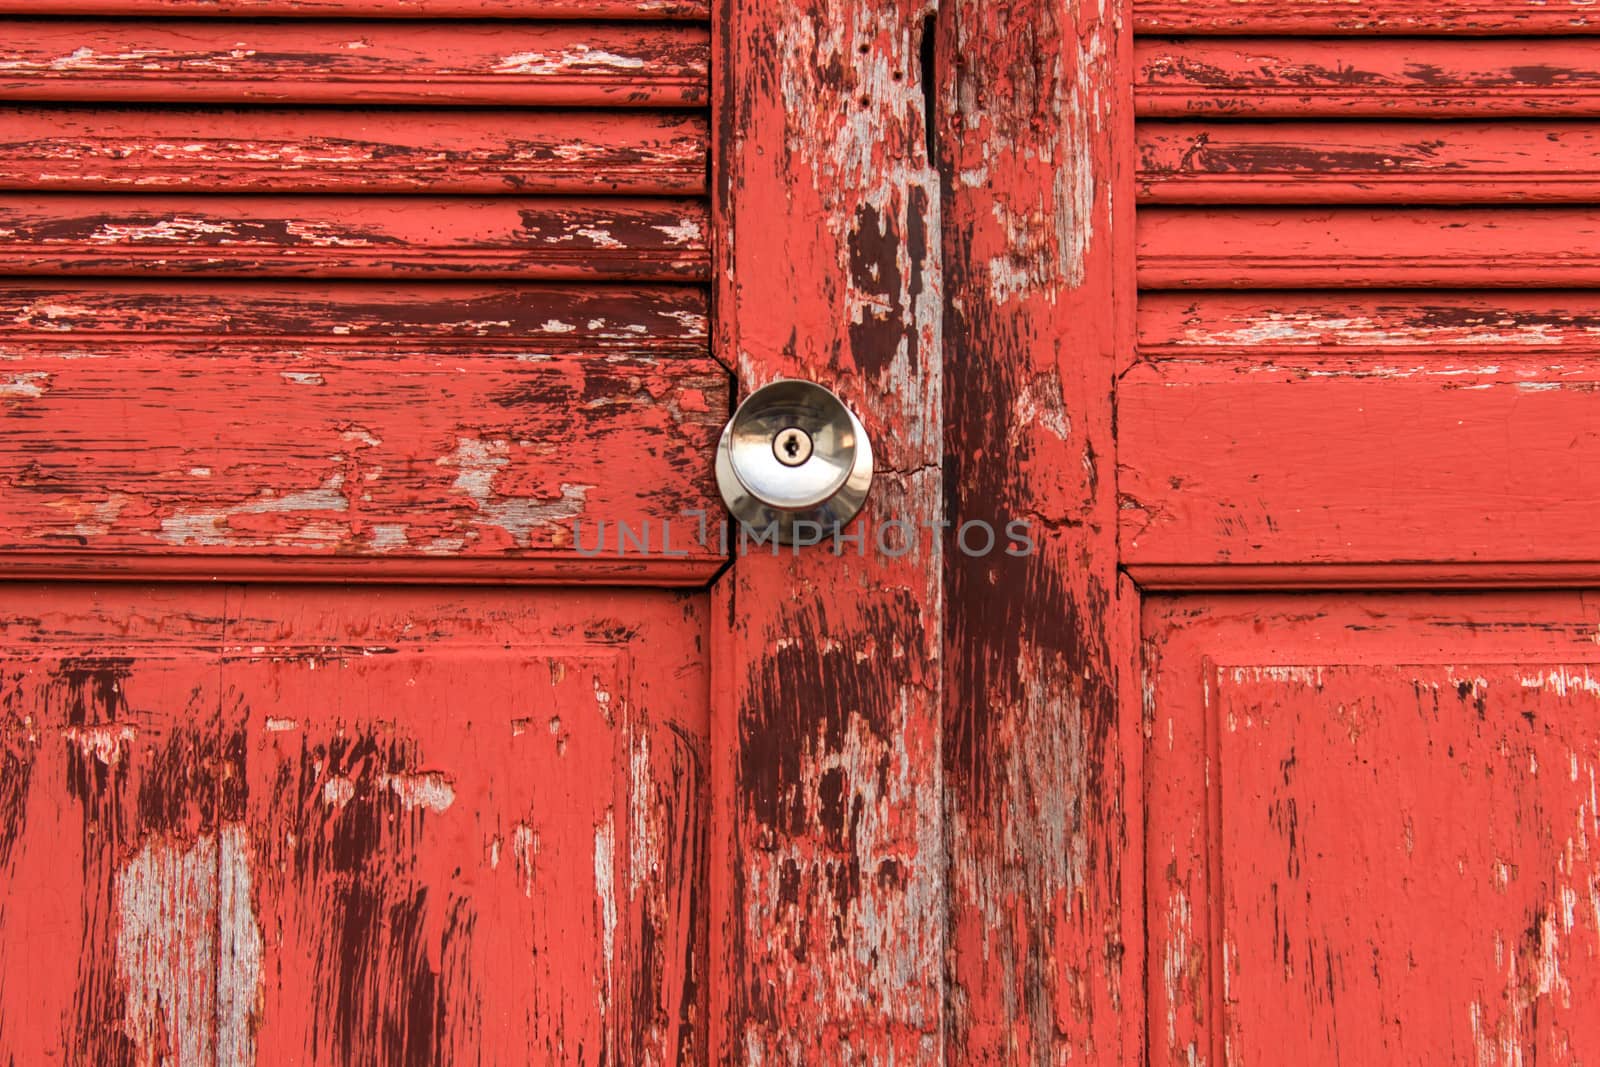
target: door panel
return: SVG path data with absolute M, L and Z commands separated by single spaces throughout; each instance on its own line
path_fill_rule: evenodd
M 1147 774 L 1151 1040 L 1158 1062 L 1267 1063 L 1582 1063 L 1600 1055 L 1600 1033 L 1590 1007 L 1600 993 L 1600 822 L 1595 793 L 1600 766 L 1600 658 L 1595 644 L 1600 604 L 1589 594 L 1380 595 L 1153 598 L 1146 605 L 1148 720 Z
M 0 686 L 0 1059 L 2 1067 L 376 1067 L 705 1063 L 707 1056 L 708 584 L 726 560 L 692 513 L 718 509 L 710 458 L 732 399 L 730 374 L 710 353 L 709 12 L 698 0 L 80 1 L 75 5 L 0 4 L 3 14 L 112 17 L 12 19 L 1 33 L 0 224 Z M 290 16 L 282 19 L 169 19 L 160 15 Z
M 706 620 L 704 595 L 456 592 L 175 587 L 153 604 L 137 588 L 11 587 L 3 633 L 5 773 L 0 842 L 3 867 L 0 1062 L 394 1064 L 692 1062 L 702 1053 L 704 925 L 695 919 L 706 876 Z

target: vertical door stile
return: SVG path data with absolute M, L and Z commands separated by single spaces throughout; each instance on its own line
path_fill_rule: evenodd
M 853 530 L 866 544 L 775 557 L 757 548 L 738 558 L 713 592 L 717 700 L 713 709 L 713 1063 L 941 1063 L 946 943 L 940 744 L 942 601 L 939 540 L 924 525 L 942 517 L 940 199 L 923 127 L 925 71 L 918 64 L 934 5 L 927 0 L 728 0 L 720 5 L 715 75 L 718 349 L 746 392 L 782 376 L 822 380 L 861 416 L 880 466 L 864 518 Z
M 947 516 L 954 527 L 947 551 L 945 768 L 951 863 L 950 1063 L 1140 1062 L 1142 918 L 1137 843 L 1137 726 L 1134 664 L 1137 594 L 1117 573 L 1113 382 L 1132 338 L 1131 118 L 1126 5 L 1091 0 L 1000 6 L 975 0 L 952 0 L 943 10 L 940 154 L 945 223 Z M 1035 548 L 1027 554 L 968 555 L 963 524 L 1027 522 Z

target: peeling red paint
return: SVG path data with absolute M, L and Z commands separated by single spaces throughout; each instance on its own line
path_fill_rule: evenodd
M 938 543 L 925 538 L 903 558 L 818 552 L 782 559 L 754 555 L 738 560 L 717 586 L 719 698 L 713 716 L 714 781 L 713 984 L 711 1062 L 797 1063 L 823 1055 L 842 1064 L 937 1063 L 943 1053 L 945 902 L 939 758 L 941 602 Z M 717 209 L 718 349 L 748 391 L 777 377 L 811 377 L 840 392 L 869 426 L 878 467 L 867 519 L 941 517 L 941 287 L 937 183 L 921 118 L 931 70 L 921 67 L 922 41 L 934 5 L 920 0 L 856 0 L 843 4 L 730 0 L 719 7 Z
M 82 22 L 0 22 L 0 98 L 9 100 L 178 102 L 348 104 L 486 104 L 563 107 L 704 105 L 709 87 L 709 33 L 703 26 L 575 23 L 399 23 L 334 21 L 189 23 L 174 27 L 161 21 Z
M 1091 3 L 996 5 L 960 2 L 942 12 L 941 60 L 949 72 L 940 131 L 948 295 L 946 415 L 947 519 L 952 523 L 1029 521 L 1037 552 L 968 558 L 952 540 L 944 556 L 949 599 L 944 747 L 950 848 L 950 1010 L 945 1062 L 967 1064 L 1138 1063 L 1140 1035 L 1127 1019 L 1140 1001 L 1138 893 L 1126 893 L 1125 742 L 1119 726 L 1118 678 L 1130 653 L 1116 570 L 1111 384 L 1124 327 L 1129 220 L 1123 28 L 1113 7 Z

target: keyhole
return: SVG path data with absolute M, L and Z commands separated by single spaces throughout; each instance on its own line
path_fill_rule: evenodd
M 804 464 L 812 455 L 813 443 L 809 434 L 799 428 L 791 427 L 781 431 L 774 437 L 773 446 L 775 457 L 785 466 L 794 467 Z

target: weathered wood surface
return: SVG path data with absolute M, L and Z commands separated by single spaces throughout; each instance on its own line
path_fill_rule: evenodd
M 1592 201 L 1600 197 L 1600 135 L 1590 123 L 1326 122 L 1174 122 L 1155 120 L 1139 123 L 1139 194 L 1141 201 L 1157 203 L 1421 203 L 1440 204 Z
M 707 461 L 729 409 L 727 374 L 706 352 L 704 296 L 694 290 L 457 292 L 469 299 L 452 308 L 448 290 L 411 291 L 409 306 L 357 286 L 322 290 L 314 302 L 305 290 L 237 288 L 156 296 L 146 287 L 50 290 L 12 286 L 0 293 L 0 445 L 0 558 L 15 566 L 67 570 L 100 562 L 126 573 L 186 571 L 217 574 L 326 569 L 339 560 L 351 576 L 593 580 L 624 576 L 640 582 L 694 583 L 709 578 L 723 558 L 717 542 L 699 543 L 679 512 L 717 504 Z M 525 336 L 492 320 L 493 341 L 473 337 L 472 313 L 485 305 L 515 308 L 538 324 Z M 465 320 L 412 331 L 404 312 Z M 619 539 L 622 522 L 650 538 L 650 553 Z M 662 526 L 676 523 L 680 541 L 664 554 Z
M 746 391 L 780 377 L 810 378 L 833 388 L 857 411 L 871 436 L 878 472 L 864 517 L 851 530 L 867 540 L 837 556 L 826 548 L 775 558 L 758 551 L 736 561 L 714 591 L 717 679 L 712 724 L 714 810 L 712 1063 L 938 1064 L 945 1036 L 946 902 L 940 752 L 942 605 L 939 536 L 917 525 L 942 518 L 942 361 L 938 178 L 929 160 L 922 118 L 930 71 L 919 67 L 928 0 L 730 0 L 721 7 L 717 83 L 718 348 Z M 891 519 L 913 526 L 888 528 L 886 553 L 874 542 Z
M 1597 607 L 1586 593 L 1499 594 L 1464 597 L 1350 595 L 1155 599 L 1145 613 L 1149 661 L 1148 854 L 1152 1062 L 1233 1064 L 1433 1062 L 1577 1066 L 1600 1056 L 1600 1029 L 1588 1007 L 1600 993 L 1600 829 L 1594 810 L 1600 750 L 1595 730 Z
M 1288 208 L 1192 209 L 1150 207 L 1139 212 L 1139 283 L 1144 289 L 1409 288 L 1428 289 L 1592 287 L 1600 284 L 1600 211 L 1585 208 L 1441 209 Z
M 0 630 L 0 870 L 8 889 L 0 901 L 0 1061 L 9 1063 L 402 1065 L 477 1062 L 592 1064 L 698 1062 L 705 1054 L 705 932 L 707 704 L 705 598 L 606 592 L 527 593 L 9 585 Z
M 946 517 L 952 524 L 1027 522 L 1037 549 L 1028 555 L 967 556 L 958 539 L 947 542 L 945 769 L 950 849 L 950 1009 L 947 1063 L 956 1064 L 1140 1063 L 1142 925 L 1137 863 L 1127 866 L 1130 844 L 1123 790 L 1136 724 L 1118 720 L 1133 658 L 1132 589 L 1118 592 L 1111 386 L 1133 303 L 1129 80 L 1117 6 L 1089 2 L 1000 4 L 963 0 L 941 11 L 940 59 L 947 81 L 938 136 L 946 243 Z
M 604 193 L 701 197 L 706 191 L 709 144 L 706 118 L 695 112 L 527 111 L 516 121 L 494 111 L 442 110 L 116 109 L 24 106 L 0 110 L 0 189 L 214 193 L 293 192 L 497 194 Z
M 1588 0 L 1391 0 L 1133 0 L 1133 21 L 1140 34 L 1343 34 L 1367 36 L 1372 34 L 1470 36 L 1600 34 L 1600 14 Z
M 0 20 L 0 100 L 330 104 L 497 104 L 511 106 L 691 106 L 704 104 L 709 90 L 709 32 L 703 27 L 582 23 L 215 22 Z
M 0 13 L 26 15 L 185 16 L 404 18 L 489 18 L 540 19 L 707 20 L 710 15 L 710 0 L 0 0 Z
M 1123 560 L 1128 566 L 1233 564 L 1589 562 L 1600 556 L 1592 533 L 1593 501 L 1600 497 L 1600 470 L 1591 460 L 1591 443 L 1600 432 L 1599 377 L 1591 361 L 1560 365 L 1498 353 L 1437 355 L 1412 351 L 1370 361 L 1312 354 L 1269 361 L 1147 364 L 1134 368 L 1119 384 L 1119 453 Z
M 1198 115 L 1263 117 L 1363 117 L 1438 118 L 1468 116 L 1523 117 L 1591 117 L 1600 113 L 1600 58 L 1592 44 L 1574 40 L 1436 40 L 1367 41 L 1356 45 L 1345 39 L 1145 39 L 1136 44 L 1135 99 L 1139 116 L 1177 118 Z
M 0 272 L 31 275 L 122 275 L 194 273 L 233 277 L 290 276 L 353 277 L 514 277 L 552 281 L 705 281 L 709 271 L 709 221 L 706 203 L 696 200 L 365 197 L 123 195 L 33 196 L 0 193 Z

